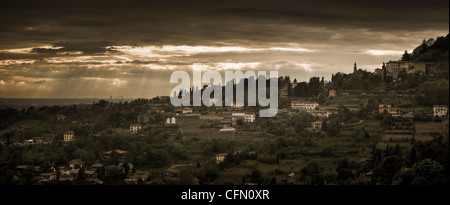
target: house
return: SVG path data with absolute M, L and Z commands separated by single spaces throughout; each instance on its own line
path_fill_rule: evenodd
M 60 114 L 56 116 L 57 121 L 61 121 L 65 120 L 66 116 L 64 115 L 60 115 Z
M 253 113 L 234 113 L 233 112 L 232 117 L 234 117 L 235 121 L 240 120 L 242 120 L 242 122 L 246 122 L 251 123 L 255 121 L 255 114 Z
M 67 143 L 72 141 L 74 140 L 75 132 L 71 131 L 66 131 L 64 134 L 63 142 Z
M 243 123 L 244 119 L 245 114 L 243 113 L 232 113 L 232 117 L 234 117 L 236 121 L 241 120 Z
M 243 110 L 244 108 L 244 106 L 240 105 L 236 105 L 234 104 L 230 107 L 232 107 L 232 110 Z
M 35 144 L 43 144 L 43 138 L 41 137 L 34 137 L 32 138 Z
M 61 175 L 65 174 L 70 175 L 70 173 L 71 169 L 67 167 L 63 166 L 60 166 L 58 170 L 58 171 L 60 174 Z
M 42 182 L 46 182 L 56 180 L 57 176 L 56 173 L 52 172 L 48 173 L 43 173 L 39 174 L 39 181 Z
M 316 122 L 312 122 L 312 128 L 315 129 L 322 129 L 322 123 L 324 122 L 320 121 L 314 121 Z
M 307 112 L 314 116 L 314 117 L 323 118 L 328 118 L 331 113 L 329 111 L 319 110 L 308 110 Z
M 291 108 L 293 109 L 297 109 L 312 110 L 316 109 L 319 105 L 318 103 L 314 102 L 307 102 L 295 101 L 291 101 Z
M 164 180 L 166 183 L 173 184 L 177 184 L 179 181 L 178 177 L 180 170 L 179 168 L 172 166 L 164 172 Z
M 140 124 L 131 124 L 130 127 L 130 131 L 135 134 L 139 132 L 141 129 L 142 128 Z
M 138 180 L 133 178 L 126 178 L 125 180 L 124 178 L 124 183 L 128 184 L 129 186 L 130 184 L 137 185 L 138 184 Z
M 128 169 L 128 173 L 131 173 L 133 169 L 133 164 L 129 163 L 119 163 L 118 166 L 123 167 L 126 169 L 127 167 Z
M 138 181 L 140 181 L 138 180 L 145 182 L 143 181 L 147 181 L 151 175 L 152 174 L 148 171 L 145 171 L 137 170 L 134 175 L 129 178 L 134 179 Z
M 234 124 L 236 119 L 234 118 L 236 117 L 230 116 L 224 116 L 221 121 L 222 124 Z
M 336 97 L 337 95 L 337 91 L 333 89 L 329 90 L 328 98 L 329 97 Z
M 221 129 L 220 128 L 219 132 L 234 132 L 237 130 L 235 128 L 231 127 L 225 127 Z
M 165 104 L 161 104 L 153 103 L 151 104 L 149 104 L 149 109 L 148 113 L 154 112 L 159 113 L 165 113 Z
M 194 112 L 193 111 L 193 109 L 189 107 L 183 107 L 182 110 L 182 114 L 186 114 Z
M 94 163 L 96 164 L 91 165 L 90 170 L 95 170 L 103 168 L 103 164 L 98 163 Z
M 105 159 L 109 159 L 113 153 L 117 154 L 120 160 L 124 159 L 124 155 L 128 152 L 124 150 L 120 150 L 116 149 L 118 150 L 112 150 L 105 152 L 104 157 Z
M 390 76 L 394 78 L 398 78 L 398 74 L 401 72 L 405 72 L 409 74 L 420 73 L 426 73 L 427 68 L 429 65 L 429 63 L 421 62 L 401 61 L 389 61 L 386 65 L 386 75 Z
M 125 173 L 125 168 L 121 166 L 115 165 L 108 165 L 110 166 L 106 166 L 105 169 L 105 173 L 108 173 L 112 171 L 112 170 L 116 170 L 122 173 Z
M 433 108 L 433 116 L 437 117 L 446 116 L 448 112 L 448 108 L 447 105 L 434 105 Z
M 221 154 L 216 154 L 216 163 L 218 164 L 222 163 L 227 155 L 226 153 L 219 153 Z
M 49 144 L 53 143 L 54 140 L 56 136 L 55 134 L 44 134 L 40 137 L 42 138 L 42 143 L 45 144 Z
M 245 113 L 244 118 L 244 122 L 253 123 L 255 120 L 255 114 L 253 113 Z
M 389 115 L 390 113 L 392 117 L 401 117 L 402 115 L 402 113 L 400 109 L 398 108 L 391 108 L 390 112 L 389 110 Z
M 379 107 L 379 113 L 381 114 L 385 112 L 390 113 L 391 109 L 391 105 L 386 105 L 380 104 Z
M 85 170 L 85 177 L 89 179 L 94 179 L 97 177 L 95 175 L 96 171 L 94 170 Z
M 176 118 L 174 117 L 170 118 L 166 118 L 166 120 L 165 125 L 168 126 L 176 125 Z
M 84 163 L 79 159 L 73 159 L 75 160 L 71 160 L 69 163 L 69 167 L 72 169 L 78 169 L 82 168 Z
M 59 179 L 59 181 L 73 181 L 74 179 L 72 175 L 70 174 L 63 173 L 65 174 L 60 174 Z

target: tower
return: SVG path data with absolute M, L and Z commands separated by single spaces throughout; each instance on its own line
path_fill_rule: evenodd
M 354 72 L 358 71 L 357 70 L 357 65 L 355 61 L 353 71 Z

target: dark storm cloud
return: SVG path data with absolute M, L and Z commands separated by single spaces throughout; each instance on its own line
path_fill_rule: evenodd
M 363 28 L 376 31 L 395 32 L 409 32 L 430 29 L 448 29 L 448 1 L 439 0 L 423 1 L 358 1 L 354 0 L 334 1 L 263 1 L 259 0 L 245 1 L 183 1 L 179 0 L 162 2 L 136 1 L 6 1 L 0 2 L 1 21 L 0 41 L 4 42 L 1 47 L 10 47 L 19 44 L 33 44 L 47 42 L 52 44 L 56 42 L 109 41 L 124 44 L 136 43 L 140 45 L 182 44 L 191 45 L 217 44 L 217 42 L 254 44 L 260 42 L 300 42 L 305 38 L 313 42 L 318 42 L 330 39 L 330 34 L 319 34 L 320 30 L 313 30 L 302 32 L 292 28 L 299 27 L 330 28 L 350 29 Z

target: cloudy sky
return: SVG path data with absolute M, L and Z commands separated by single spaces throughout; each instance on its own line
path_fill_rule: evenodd
M 280 75 L 288 75 L 300 81 L 305 81 L 314 76 L 330 78 L 332 73 L 341 72 L 348 73 L 352 71 L 354 61 L 360 68 L 372 71 L 386 61 L 399 59 L 404 50 L 412 51 L 422 40 L 446 35 L 449 31 L 449 0 L 405 1 L 382 0 L 372 1 L 349 0 L 337 1 L 288 1 L 240 0 L 216 1 L 206 0 L 122 1 L 112 0 L 102 1 L 84 0 L 62 1 L 36 1 L 2 0 L 0 4 L 0 96 L 9 98 L 22 97 L 32 98 L 37 97 L 64 98 L 123 96 L 127 98 L 148 97 L 167 95 L 176 84 L 169 84 L 170 75 L 177 70 L 185 70 L 191 72 L 193 63 L 202 63 L 203 70 L 258 70 L 265 71 L 278 70 Z

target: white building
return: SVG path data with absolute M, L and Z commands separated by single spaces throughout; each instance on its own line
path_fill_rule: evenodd
M 172 123 L 170 124 L 176 124 L 176 118 L 174 117 L 172 117 L 170 122 Z
M 245 113 L 244 117 L 244 121 L 246 122 L 253 123 L 255 120 L 255 114 L 253 113 Z
M 312 110 L 316 109 L 319 105 L 318 103 L 314 102 L 307 102 L 295 101 L 291 101 L 291 108 L 293 109 L 297 109 Z
M 447 105 L 434 105 L 433 108 L 433 114 L 435 117 L 438 116 L 446 116 L 448 112 L 448 108 Z
M 235 128 L 231 127 L 225 127 L 221 129 L 220 128 L 219 132 L 234 132 L 237 130 Z
M 216 154 L 216 163 L 218 164 L 222 163 L 227 155 L 226 153 L 219 153 L 221 154 Z
M 141 131 L 141 127 L 142 128 L 140 124 L 131 124 L 130 126 L 130 130 L 131 132 L 136 134 L 140 129 Z

